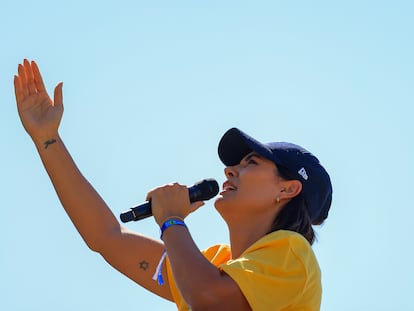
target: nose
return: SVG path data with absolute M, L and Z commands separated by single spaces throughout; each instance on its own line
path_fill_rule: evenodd
M 236 166 L 227 166 L 226 168 L 225 166 L 224 173 L 227 178 L 232 177 L 233 177 L 237 176 L 238 172 L 237 171 Z

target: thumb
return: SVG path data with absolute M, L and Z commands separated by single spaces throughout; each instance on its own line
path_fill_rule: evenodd
M 59 82 L 55 88 L 54 91 L 54 106 L 62 106 L 63 104 L 63 95 L 62 90 L 63 86 L 63 82 Z

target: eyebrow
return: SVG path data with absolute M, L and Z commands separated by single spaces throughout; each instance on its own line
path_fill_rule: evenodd
M 244 160 L 248 161 L 249 160 L 254 157 L 256 157 L 260 159 L 262 159 L 264 158 L 255 152 L 253 152 L 244 157 Z

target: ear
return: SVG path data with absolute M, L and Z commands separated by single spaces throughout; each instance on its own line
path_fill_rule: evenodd
M 284 199 L 291 199 L 295 197 L 301 192 L 302 188 L 302 183 L 298 180 L 288 180 L 283 182 L 283 187 L 280 192 L 280 197 Z

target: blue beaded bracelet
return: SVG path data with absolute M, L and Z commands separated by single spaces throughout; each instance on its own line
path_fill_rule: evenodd
M 164 231 L 168 228 L 172 226 L 177 225 L 184 226 L 186 229 L 187 227 L 183 220 L 175 218 L 171 218 L 173 219 L 167 219 L 163 224 L 161 227 L 161 233 L 160 237 L 162 238 Z

